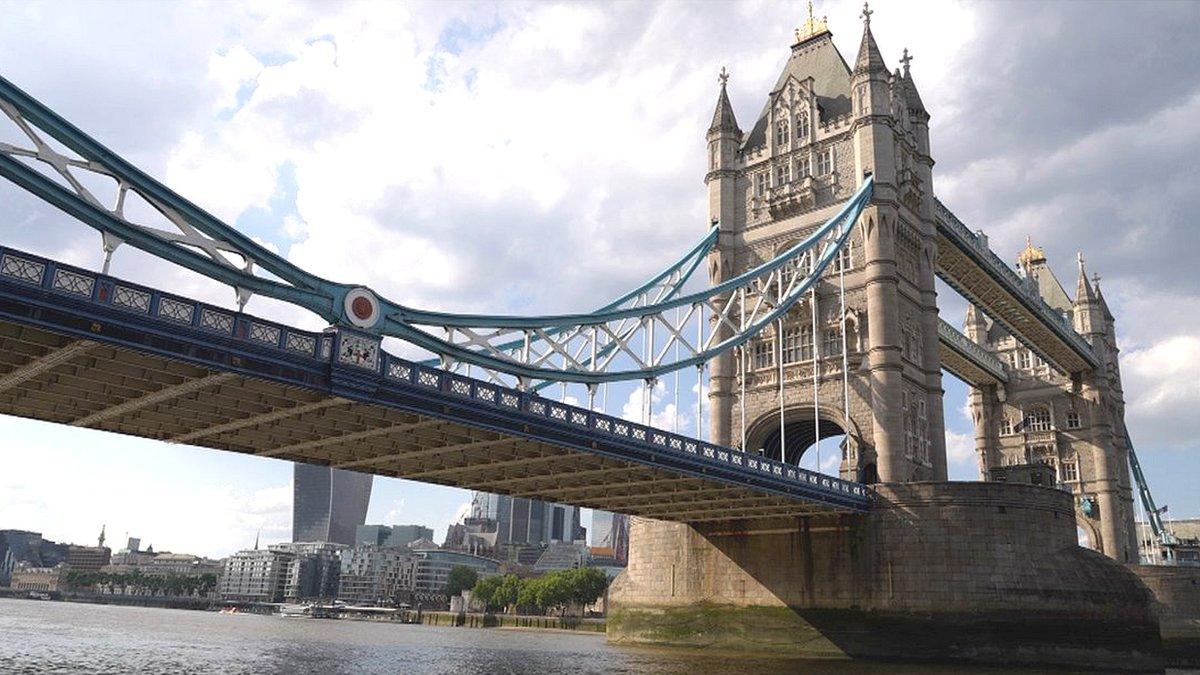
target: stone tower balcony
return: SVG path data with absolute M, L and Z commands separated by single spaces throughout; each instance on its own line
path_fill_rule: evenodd
M 771 218 L 781 219 L 816 208 L 817 190 L 819 183 L 826 182 L 812 176 L 807 176 L 769 189 L 766 198 L 767 205 Z

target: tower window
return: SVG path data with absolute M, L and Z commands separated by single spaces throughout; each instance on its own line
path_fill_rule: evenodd
M 1061 465 L 1061 471 L 1060 480 L 1063 482 L 1073 482 L 1078 480 L 1078 470 L 1077 463 L 1073 460 L 1069 461 L 1063 461 Z
M 754 362 L 754 367 L 757 369 L 770 368 L 773 364 L 773 346 L 769 340 L 761 340 L 755 343 L 753 352 Z
M 787 364 L 799 361 L 801 357 L 801 346 L 802 336 L 800 328 L 796 326 L 786 328 L 783 335 L 782 355 L 783 353 L 783 363 Z
M 1000 422 L 1000 435 L 1010 435 L 1014 433 L 1013 423 L 1011 418 L 1005 415 Z
M 1066 429 L 1079 429 L 1081 426 L 1081 421 L 1078 412 L 1074 410 L 1069 410 L 1066 415 Z
M 847 241 L 843 247 L 834 258 L 831 264 L 831 271 L 836 273 L 841 271 L 850 269 L 852 261 L 852 241 Z
M 790 181 L 790 165 L 788 162 L 784 161 L 776 167 L 776 187 L 784 185 Z
M 796 131 L 797 141 L 802 143 L 807 141 L 810 131 L 809 118 L 807 112 L 800 112 L 796 117 Z
M 786 146 L 790 140 L 789 124 L 787 118 L 776 121 L 776 146 Z
M 834 157 L 834 149 L 831 147 L 817 153 L 816 158 L 816 175 L 821 176 L 828 175 L 833 171 Z
M 1040 431 L 1049 431 L 1052 427 L 1051 415 L 1049 409 L 1044 406 L 1036 406 L 1026 413 L 1025 420 L 1025 428 L 1029 431 L 1037 432 Z
M 840 328 L 833 328 L 825 331 L 824 344 L 824 356 L 837 356 L 841 355 L 842 349 L 842 333 Z
M 795 172 L 795 176 L 797 180 L 802 180 L 810 175 L 810 164 L 808 156 L 796 159 Z
M 761 197 L 767 192 L 768 174 L 765 170 L 755 175 L 755 195 Z

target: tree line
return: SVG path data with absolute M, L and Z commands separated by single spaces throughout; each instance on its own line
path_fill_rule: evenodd
M 485 605 L 488 611 L 503 611 L 507 613 L 544 613 L 565 614 L 568 608 L 574 608 L 581 612 L 584 607 L 593 603 L 604 595 L 609 581 L 604 572 L 596 568 L 585 567 L 549 572 L 538 577 L 524 578 L 513 575 L 495 575 L 478 579 L 472 590 L 472 598 Z
M 206 596 L 217 588 L 218 576 L 212 573 L 196 575 L 164 574 L 146 574 L 139 571 L 123 572 L 107 572 L 76 570 L 68 570 L 64 580 L 69 590 L 88 589 L 115 594 L 170 596 Z

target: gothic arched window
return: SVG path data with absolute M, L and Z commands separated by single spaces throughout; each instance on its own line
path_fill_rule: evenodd
M 1045 406 L 1035 406 L 1026 412 L 1025 421 L 1025 429 L 1028 431 L 1047 431 L 1051 430 L 1052 426 L 1051 416 L 1049 408 Z
M 785 118 L 783 119 L 779 119 L 776 124 L 776 146 L 787 146 L 790 140 L 790 133 L 788 120 Z
M 810 126 L 808 113 L 805 111 L 801 111 L 796 117 L 796 137 L 798 142 L 803 143 L 807 142 L 810 132 Z

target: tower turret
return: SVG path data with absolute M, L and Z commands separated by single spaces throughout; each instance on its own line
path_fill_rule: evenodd
M 705 181 L 709 188 L 710 206 L 710 220 L 719 222 L 723 232 L 732 232 L 735 228 L 736 215 L 734 210 L 736 201 L 735 189 L 737 178 L 737 155 L 742 135 L 727 93 L 728 72 L 723 67 L 718 77 L 720 90 L 712 121 L 706 135 L 708 148 L 709 163 Z
M 1088 278 L 1082 253 L 1077 253 L 1078 274 L 1076 294 L 1073 304 L 1073 322 L 1075 330 L 1089 340 L 1095 348 L 1100 349 L 1095 338 L 1102 336 L 1105 330 L 1105 313 Z

